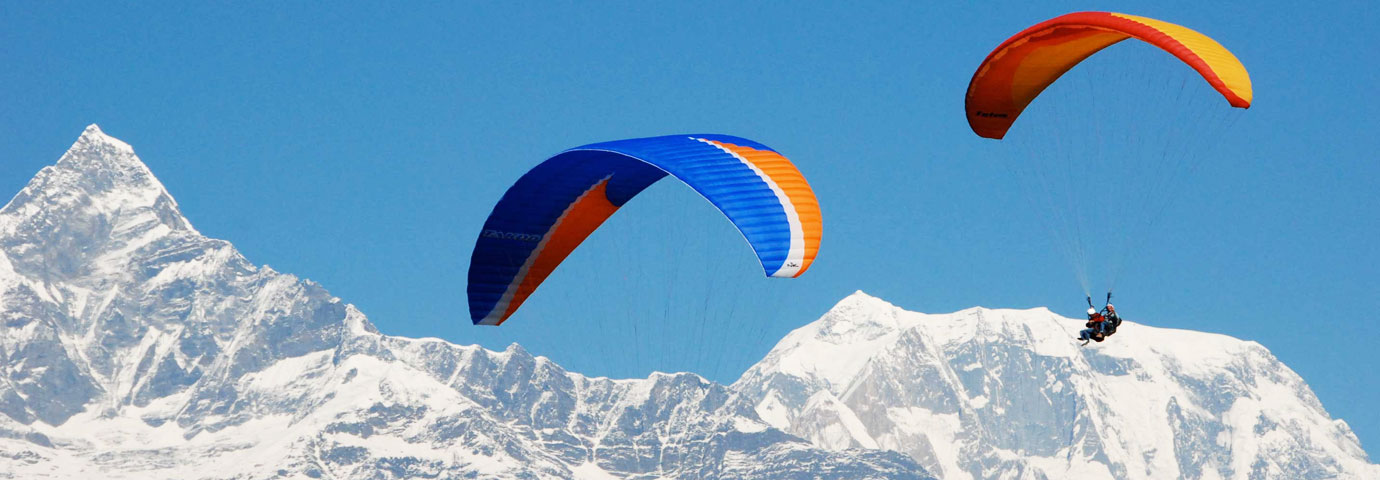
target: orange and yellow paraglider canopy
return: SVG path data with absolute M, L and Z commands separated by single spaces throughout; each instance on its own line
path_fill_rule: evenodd
M 1128 38 L 1135 38 L 1167 51 L 1193 68 L 1234 107 L 1249 108 L 1252 98 L 1251 81 L 1243 64 L 1229 51 L 1211 38 L 1185 27 L 1148 18 L 1110 12 L 1080 12 L 1063 15 L 1030 27 L 1006 40 L 987 57 L 974 74 L 967 92 L 966 111 L 971 128 L 981 137 L 1001 139 L 1029 103 L 1068 70 L 1100 50 Z

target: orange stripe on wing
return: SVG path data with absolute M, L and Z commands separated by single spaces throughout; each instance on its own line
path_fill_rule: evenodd
M 822 237 L 822 217 L 818 202 L 812 189 L 795 165 L 779 153 L 769 150 L 760 150 L 750 147 L 715 141 L 710 142 L 732 152 L 750 163 L 774 182 L 787 197 L 792 205 L 800 223 L 804 252 L 800 269 L 792 276 L 797 277 L 802 274 L 809 268 L 817 254 Z
M 619 208 L 609 201 L 606 194 L 608 179 L 602 180 L 570 205 L 544 239 L 544 246 L 539 250 L 510 300 L 498 324 L 502 323 L 517 310 L 528 297 L 554 270 L 564 259 Z

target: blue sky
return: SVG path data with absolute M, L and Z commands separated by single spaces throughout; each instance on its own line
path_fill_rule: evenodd
M 318 281 L 365 312 L 384 332 L 502 348 L 514 341 L 580 372 L 623 377 L 684 368 L 729 382 L 786 334 L 859 288 L 911 310 L 943 312 L 974 306 L 1050 308 L 1076 315 L 1082 291 L 1022 195 L 1003 145 L 972 136 L 962 115 L 962 95 L 975 66 L 998 42 L 1027 25 L 1069 11 L 1103 9 L 1156 17 L 1199 29 L 1232 49 L 1250 69 L 1257 98 L 1210 161 L 1196 171 L 1118 284 L 1118 303 L 1130 318 L 1153 325 L 1204 330 L 1261 342 L 1306 379 L 1333 415 L 1347 420 L 1371 451 L 1380 443 L 1380 415 L 1368 407 L 1380 392 L 1380 335 L 1368 315 L 1380 307 L 1374 101 L 1377 6 L 1369 2 L 1187 2 L 940 5 L 906 2 L 858 5 L 608 2 L 350 4 L 106 3 L 2 2 L 0 17 L 0 192 L 17 192 L 40 167 L 54 162 L 89 122 L 134 145 L 202 233 L 234 242 L 250 260 Z M 767 280 L 733 228 L 687 188 L 664 181 L 633 202 L 586 242 L 508 324 L 498 329 L 470 326 L 464 306 L 465 273 L 472 243 L 493 202 L 525 170 L 566 147 L 621 138 L 691 132 L 733 133 L 771 145 L 793 159 L 814 185 L 825 214 L 825 239 L 816 265 L 800 280 Z

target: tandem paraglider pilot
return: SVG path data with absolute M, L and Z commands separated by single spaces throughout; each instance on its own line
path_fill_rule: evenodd
M 1107 303 L 1104 308 L 1100 311 L 1091 306 L 1087 310 L 1088 319 L 1084 330 L 1080 331 L 1078 339 L 1085 345 L 1090 341 L 1102 342 L 1108 337 L 1114 334 L 1121 323 L 1121 319 L 1112 304 Z

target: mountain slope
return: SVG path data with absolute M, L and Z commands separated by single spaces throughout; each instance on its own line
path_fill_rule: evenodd
M 54 166 L 44 168 L 0 213 L 0 316 L 5 326 L 0 357 L 0 478 L 674 478 L 914 478 L 926 476 L 913 460 L 894 452 L 825 450 L 766 426 L 735 392 L 689 373 L 623 381 L 583 377 L 513 346 L 503 352 L 379 334 L 362 314 L 314 283 L 249 263 L 229 243 L 201 236 L 182 215 L 172 197 L 127 146 L 92 125 Z
M 1081 347 L 1073 339 L 1083 322 L 1057 316 L 1046 310 L 999 310 L 976 308 L 945 315 L 915 314 L 859 292 L 845 299 L 819 320 L 791 333 L 731 387 L 755 401 L 755 409 L 768 424 L 830 448 L 879 448 L 905 452 L 942 479 L 995 478 L 1178 478 L 1229 479 L 1380 478 L 1380 467 L 1371 464 L 1345 422 L 1331 419 L 1304 381 L 1259 344 L 1213 334 L 1150 327 L 1128 322 L 1108 342 Z

